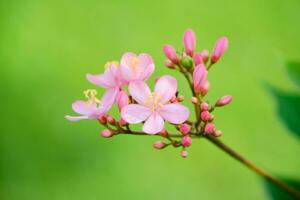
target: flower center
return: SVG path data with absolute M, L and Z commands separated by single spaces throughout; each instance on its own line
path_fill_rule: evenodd
M 93 104 L 95 103 L 97 104 L 101 102 L 97 97 L 96 97 L 98 93 L 97 92 L 95 89 L 87 89 L 89 90 L 85 90 L 84 93 L 85 97 L 89 100 L 85 101 L 89 104 Z
M 107 62 L 104 67 L 106 69 L 110 67 L 112 65 L 117 66 L 115 67 L 119 67 L 119 62 L 117 61 L 109 61 L 111 62 Z
M 145 103 L 147 107 L 151 108 L 151 111 L 154 112 L 158 110 L 158 109 L 163 107 L 163 105 L 164 104 L 160 103 L 161 99 L 161 96 L 157 93 L 154 92 L 150 94 L 147 98 L 146 103 Z
M 126 63 L 133 71 L 137 71 L 138 69 L 138 64 L 140 63 L 140 59 L 138 57 L 134 56 L 132 57 L 127 60 L 126 59 Z

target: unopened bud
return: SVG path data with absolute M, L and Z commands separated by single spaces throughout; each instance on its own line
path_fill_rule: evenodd
M 204 49 L 200 54 L 202 58 L 204 63 L 206 63 L 208 61 L 209 57 L 209 51 L 206 49 Z
M 191 145 L 192 144 L 192 140 L 190 136 L 184 136 L 181 141 L 181 142 L 184 147 L 187 147 Z
M 111 125 L 115 125 L 115 119 L 112 117 L 108 115 L 107 118 L 107 122 L 111 124 Z
M 184 101 L 184 96 L 181 95 L 177 97 L 177 101 L 180 102 Z
M 164 142 L 160 141 L 155 141 L 157 142 L 154 142 L 152 146 L 154 147 L 152 148 L 158 149 L 162 149 L 166 147 L 167 146 Z
M 206 125 L 204 129 L 205 134 L 213 134 L 215 131 L 215 125 L 213 123 L 210 123 L 206 124 Z
M 163 129 L 160 133 L 160 135 L 164 137 L 168 137 L 168 133 L 166 129 Z
M 202 102 L 200 106 L 201 111 L 207 111 L 209 108 L 209 104 L 206 102 Z
M 199 64 L 203 63 L 203 59 L 202 58 L 201 53 L 195 53 L 193 57 L 194 62 L 196 66 Z
M 104 123 L 105 125 L 107 120 L 105 115 L 102 116 L 98 119 L 99 123 L 103 125 Z
M 192 97 L 191 100 L 192 103 L 194 104 L 198 104 L 198 99 L 196 97 Z
M 210 115 L 209 111 L 204 111 L 202 112 L 201 113 L 201 119 L 204 121 L 211 121 L 213 118 L 211 114 Z
M 171 103 L 176 103 L 177 101 L 177 97 L 175 96 L 173 96 L 170 100 Z
M 173 68 L 174 67 L 174 63 L 170 60 L 165 60 L 164 63 L 165 66 L 169 68 Z
M 229 95 L 221 97 L 216 103 L 215 106 L 219 107 L 224 106 L 230 103 L 231 103 L 232 99 L 232 96 Z
M 185 123 L 181 125 L 179 131 L 180 129 L 180 132 L 184 135 L 188 134 L 190 132 L 191 128 L 188 124 Z
M 119 121 L 119 125 L 121 126 L 125 126 L 127 123 L 122 117 Z
M 218 137 L 222 135 L 222 132 L 219 130 L 217 130 L 212 134 L 216 137 Z
M 196 40 L 195 35 L 192 29 L 187 29 L 184 34 L 183 41 L 185 49 L 186 54 L 187 54 L 192 57 L 193 55 L 194 50 L 196 45 Z
M 226 51 L 228 47 L 228 39 L 226 37 L 223 37 L 219 38 L 215 45 L 211 58 L 211 62 L 213 63 L 217 62 L 220 58 Z
M 194 63 L 193 59 L 191 57 L 187 56 L 185 57 L 183 57 L 180 61 L 181 64 L 187 69 L 189 69 L 193 67 Z
M 186 150 L 182 150 L 184 151 L 181 151 L 181 157 L 186 158 L 188 156 L 188 152 Z
M 164 45 L 163 50 L 164 53 L 167 58 L 171 61 L 176 64 L 177 62 L 178 64 L 178 59 L 175 49 L 174 50 L 173 46 L 166 44 L 168 45 Z
M 101 136 L 105 138 L 108 138 L 113 136 L 113 132 L 107 129 L 105 129 L 101 132 Z

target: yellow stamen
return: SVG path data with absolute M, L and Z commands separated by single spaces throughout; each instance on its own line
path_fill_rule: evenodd
M 107 62 L 104 67 L 106 69 L 112 65 L 117 66 L 115 67 L 119 67 L 119 62 L 117 61 L 109 61 L 111 62 Z
M 154 92 L 150 94 L 147 99 L 145 105 L 146 103 L 146 106 L 150 107 L 152 112 L 155 112 L 158 108 L 162 108 L 164 106 L 162 105 L 164 104 L 160 103 L 161 99 L 161 96 L 158 94 Z
M 130 58 L 131 59 L 126 60 L 126 63 L 133 71 L 137 71 L 138 67 L 139 62 L 140 64 L 140 59 L 138 57 L 134 56 Z
M 87 89 L 89 90 L 85 90 L 84 93 L 85 97 L 88 99 L 87 102 L 87 103 L 91 104 L 96 103 L 100 103 L 101 101 L 96 97 L 98 93 L 97 92 L 95 89 Z

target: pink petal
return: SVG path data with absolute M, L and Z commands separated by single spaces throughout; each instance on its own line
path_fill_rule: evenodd
M 95 103 L 91 104 L 88 103 L 84 101 L 78 101 L 80 100 L 76 101 L 72 104 L 72 109 L 76 112 L 83 115 L 88 115 L 96 109 L 96 105 Z
M 129 91 L 133 98 L 140 104 L 145 105 L 149 96 L 151 93 L 151 92 L 148 86 L 145 82 L 141 81 L 132 81 L 134 82 L 130 82 L 129 87 Z
M 70 116 L 68 115 L 64 117 L 66 118 L 66 119 L 70 121 L 78 121 L 84 119 L 88 119 L 88 116 Z
M 136 54 L 132 52 L 127 52 L 123 54 L 121 59 L 121 63 L 119 64 L 123 65 L 127 65 L 126 61 L 131 58 L 135 56 L 136 56 Z
M 120 110 L 125 106 L 129 104 L 129 98 L 126 92 L 122 90 L 118 93 L 118 94 L 116 98 L 116 102 L 118 106 L 119 110 Z
M 151 114 L 151 110 L 148 108 L 144 106 L 136 104 L 131 104 L 122 108 L 121 114 L 122 118 L 123 119 L 127 122 L 132 124 L 139 123 L 146 120 Z
M 146 121 L 143 127 L 143 131 L 146 133 L 150 134 L 154 134 L 158 133 L 162 131 L 164 127 L 164 121 L 162 117 L 157 113 L 152 113 L 152 114 Z
M 106 88 L 112 87 L 115 86 L 115 80 L 111 73 L 110 75 L 110 73 L 109 70 L 105 70 L 107 71 L 103 74 L 97 75 L 87 74 L 86 76 L 89 82 L 90 82 L 101 87 Z
M 192 29 L 187 29 L 184 34 L 183 43 L 184 41 L 185 52 L 192 57 L 193 56 L 193 52 L 195 48 L 196 42 L 196 38 L 194 33 Z
M 160 77 L 158 81 L 156 82 L 155 87 L 155 93 L 159 94 L 161 97 L 161 103 L 163 104 L 168 102 L 175 94 L 177 90 L 177 81 L 174 77 L 167 75 Z
M 189 109 L 186 107 L 178 103 L 172 103 L 174 104 L 170 104 L 164 105 L 162 109 L 160 111 L 159 109 L 159 114 L 167 121 L 174 124 L 180 124 L 184 122 L 188 119 L 189 115 Z
M 119 92 L 119 88 L 117 87 L 113 88 L 107 89 L 101 100 L 100 105 L 100 106 L 104 107 L 108 110 L 109 110 L 115 101 L 116 98 Z
M 147 80 L 149 77 L 153 72 L 155 67 L 153 63 L 152 57 L 148 54 L 145 53 L 141 54 L 139 56 L 140 61 L 139 66 L 140 67 L 142 71 L 141 75 L 140 80 Z

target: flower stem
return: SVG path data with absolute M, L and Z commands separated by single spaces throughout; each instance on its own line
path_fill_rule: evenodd
M 276 178 L 270 175 L 269 173 L 262 169 L 258 167 L 252 162 L 246 159 L 238 153 L 226 145 L 218 139 L 213 136 L 209 135 L 205 137 L 206 138 L 221 149 L 237 160 L 250 169 L 254 171 L 261 176 L 275 185 L 279 187 L 297 199 L 300 199 L 300 192 L 289 186 L 283 182 Z

